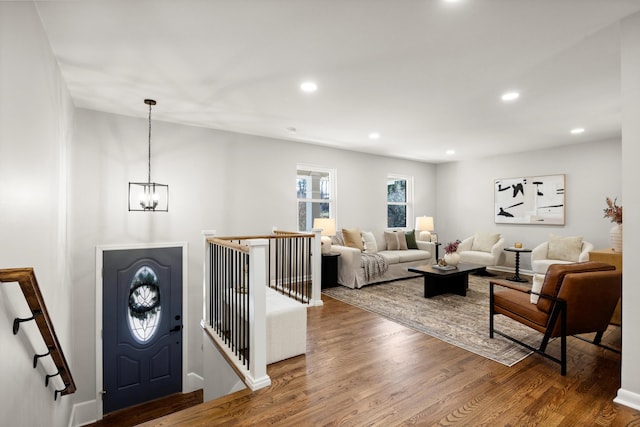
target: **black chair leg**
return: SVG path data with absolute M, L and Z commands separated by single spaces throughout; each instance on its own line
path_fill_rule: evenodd
M 561 374 L 562 376 L 566 376 L 567 368 L 567 356 L 566 351 L 567 353 L 566 344 L 567 339 L 566 335 L 562 335 L 561 340 L 561 356 L 560 360 L 561 368 Z
M 604 331 L 601 331 L 597 332 L 594 338 L 593 343 L 594 344 L 599 345 L 601 342 L 602 336 L 603 338 Z
M 489 313 L 490 317 L 489 322 L 489 335 L 490 339 L 494 339 L 494 287 L 493 283 L 490 283 L 490 302 Z
M 567 353 L 566 355 L 567 347 L 567 316 L 566 301 L 560 301 L 556 304 L 561 308 L 560 314 L 561 326 L 561 375 L 566 377 L 567 365 Z

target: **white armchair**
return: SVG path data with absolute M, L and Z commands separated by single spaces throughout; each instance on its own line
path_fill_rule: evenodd
M 548 267 L 553 264 L 568 264 L 589 261 L 589 252 L 594 251 L 594 244 L 584 241 L 579 236 L 571 237 L 562 237 L 551 234 L 548 241 L 542 243 L 534 248 L 531 253 L 531 263 L 534 274 L 532 284 L 532 293 L 530 299 L 533 304 L 537 303 L 539 296 L 535 294 L 540 292 Z
M 501 260 L 504 255 L 503 250 L 505 246 L 505 240 L 497 233 L 491 233 L 481 232 L 462 240 L 458 247 L 457 251 L 460 256 L 460 262 L 478 264 L 486 266 L 494 266 L 500 264 Z
M 577 237 L 573 237 L 561 238 L 552 236 L 549 241 L 542 243 L 533 249 L 531 253 L 531 262 L 534 273 L 538 274 L 545 275 L 550 264 L 569 264 L 577 262 L 584 262 L 589 261 L 589 252 L 594 251 L 594 245 Z M 550 251 L 549 249 L 550 241 L 552 246 Z

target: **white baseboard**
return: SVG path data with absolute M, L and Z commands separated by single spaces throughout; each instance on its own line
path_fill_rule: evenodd
M 83 426 L 97 421 L 97 402 L 94 398 L 94 400 L 87 401 L 74 404 L 71 413 L 70 419 L 68 425 L 70 427 L 74 427 Z
M 200 389 L 204 389 L 204 378 L 201 376 L 192 372 L 187 374 L 187 379 L 186 384 L 183 385 L 183 393 L 189 393 Z
M 616 403 L 633 408 L 633 409 L 640 410 L 640 394 L 625 390 L 621 388 L 618 390 L 616 398 L 614 399 L 614 403 Z

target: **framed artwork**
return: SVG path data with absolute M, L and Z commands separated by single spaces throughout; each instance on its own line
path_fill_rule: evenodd
M 565 174 L 553 175 L 500 179 L 494 180 L 494 207 L 495 223 L 518 224 L 565 225 Z
M 430 241 L 433 243 L 438 243 L 438 237 L 436 233 L 431 233 L 430 237 Z

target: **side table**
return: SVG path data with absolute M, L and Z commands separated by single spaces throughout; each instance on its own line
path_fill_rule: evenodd
M 590 252 L 590 260 L 593 261 L 605 262 L 612 265 L 616 267 L 617 270 L 622 271 L 622 252 L 616 251 L 611 248 L 602 249 L 596 250 Z M 621 326 L 621 300 L 619 300 L 613 315 L 610 322 L 615 325 Z
M 439 258 L 439 246 L 443 243 L 435 242 L 434 241 L 435 249 L 435 261 L 436 265 Z
M 338 259 L 341 255 L 338 253 L 330 253 L 328 254 L 323 254 L 321 264 L 321 289 L 337 286 L 338 272 Z
M 515 275 L 507 280 L 518 282 L 527 282 L 527 279 L 522 279 L 519 274 L 520 258 L 520 253 L 528 253 L 532 252 L 532 249 L 510 247 L 508 248 L 504 248 L 504 251 L 511 252 L 515 253 Z

